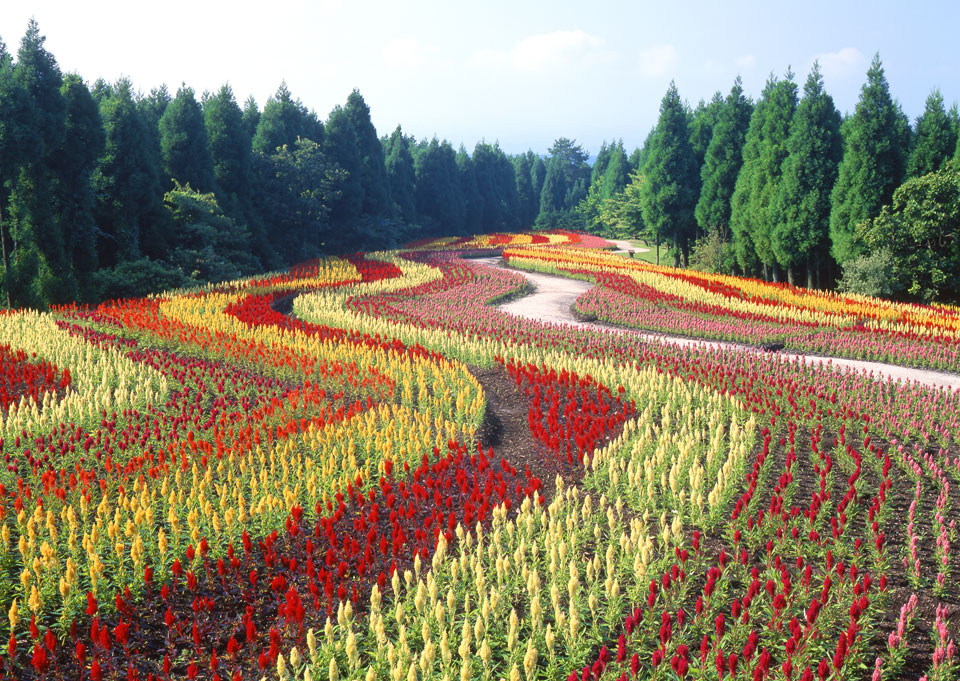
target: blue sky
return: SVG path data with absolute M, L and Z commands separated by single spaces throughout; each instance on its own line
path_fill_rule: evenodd
M 397 124 L 418 137 L 440 136 L 472 149 L 477 140 L 498 141 L 507 152 L 545 151 L 557 136 L 573 137 L 594 154 L 602 141 L 621 137 L 629 150 L 640 144 L 657 118 L 660 99 L 672 78 L 691 105 L 719 90 L 726 93 L 738 73 L 748 94 L 757 97 L 770 71 L 782 74 L 791 65 L 801 86 L 814 59 L 820 58 L 827 88 L 842 111 L 853 111 L 872 54 L 879 50 L 893 93 L 913 122 L 932 88 L 939 87 L 948 105 L 960 98 L 960 55 L 954 46 L 960 14 L 959 2 L 850 2 L 845 0 L 793 2 L 586 2 L 462 1 L 366 2 L 359 0 L 282 0 L 253 3 L 169 0 L 162 3 L 33 0 L 0 3 L 0 37 L 14 50 L 33 15 L 63 70 L 78 72 L 89 81 L 126 75 L 144 92 L 166 82 L 173 92 L 183 81 L 200 93 L 229 81 L 241 103 L 251 93 L 261 106 L 284 78 L 293 94 L 323 118 L 356 87 L 365 96 L 379 134 L 389 133 Z

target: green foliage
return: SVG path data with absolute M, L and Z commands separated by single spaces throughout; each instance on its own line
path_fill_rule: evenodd
M 651 230 L 657 243 L 665 237 L 673 242 L 675 265 L 679 266 L 681 254 L 685 265 L 688 255 L 688 247 L 695 228 L 694 209 L 697 199 L 697 178 L 699 170 L 690 140 L 687 112 L 675 85 L 672 81 L 660 105 L 660 115 L 643 173 L 646 181 L 642 185 L 644 192 L 643 210 L 644 220 Z
M 771 241 L 772 250 L 780 265 L 792 274 L 795 267 L 803 265 L 807 271 L 807 286 L 812 287 L 816 278 L 815 274 L 827 256 L 829 247 L 830 201 L 831 191 L 836 180 L 839 162 L 842 157 L 841 118 L 830 95 L 824 91 L 818 63 L 815 63 L 804 87 L 804 96 L 797 109 L 792 121 L 787 145 L 788 155 L 783 164 L 781 181 L 773 210 L 777 218 Z
M 703 166 L 719 115 L 724 106 L 724 99 L 720 91 L 716 91 L 708 105 L 701 99 L 693 113 L 690 125 L 690 142 L 697 160 L 698 168 Z
M 482 206 L 481 229 L 486 232 L 497 231 L 514 231 L 520 227 L 516 180 L 512 162 L 500 148 L 498 144 L 479 142 L 475 147 L 472 158 L 476 173 L 477 186 Z
M 628 183 L 623 190 L 604 200 L 600 203 L 598 221 L 603 235 L 621 239 L 640 238 L 652 238 L 653 234 L 644 229 L 644 222 L 643 218 L 645 194 L 644 187 L 646 177 L 637 170 L 630 174 Z
M 463 201 L 464 214 L 462 230 L 463 234 L 476 234 L 483 231 L 483 198 L 480 193 L 475 164 L 462 144 L 456 156 L 459 180 L 459 185 Z
M 889 297 L 903 288 L 895 282 L 895 268 L 894 257 L 886 247 L 849 259 L 843 266 L 843 273 L 841 278 L 837 283 L 837 289 L 842 292 L 877 297 Z
M 174 231 L 172 239 L 173 248 L 168 259 L 192 282 L 216 282 L 234 279 L 260 270 L 260 263 L 251 255 L 250 236 L 245 227 L 238 225 L 234 219 L 224 215 L 213 193 L 202 193 L 175 182 L 175 187 L 164 195 L 164 204 L 171 214 Z
M 298 100 L 294 100 L 285 82 L 282 82 L 275 95 L 267 100 L 262 113 L 256 114 L 256 104 L 248 100 L 245 116 L 245 124 L 248 128 L 256 118 L 256 130 L 252 139 L 253 151 L 261 153 L 271 153 L 283 145 L 291 146 L 300 138 L 309 139 L 319 144 L 324 141 L 324 129 L 314 113 L 310 111 Z
M 702 186 L 694 214 L 703 233 L 714 231 L 719 235 L 721 242 L 726 241 L 730 218 L 730 203 L 743 159 L 742 149 L 753 109 L 752 103 L 743 93 L 742 82 L 739 75 L 717 114 L 712 135 L 701 168 Z
M 540 208 L 536 225 L 546 227 L 567 227 L 574 226 L 576 205 L 587 195 L 591 169 L 587 163 L 588 153 L 572 139 L 558 138 L 549 150 L 550 155 L 546 163 L 546 172 L 540 195 Z
M 464 200 L 460 184 L 460 174 L 454 150 L 446 140 L 442 144 L 436 137 L 428 143 L 421 143 L 415 156 L 416 186 L 416 207 L 420 222 L 424 229 L 425 234 L 433 235 L 450 234 L 460 234 L 463 228 L 465 211 Z
M 404 135 L 399 124 L 390 137 L 385 140 L 385 166 L 389 184 L 391 197 L 396 208 L 394 213 L 408 224 L 416 223 L 416 199 L 415 195 L 416 177 L 413 157 L 410 150 L 413 143 L 412 139 Z
M 159 122 L 160 142 L 164 170 L 166 177 L 181 184 L 190 184 L 202 191 L 212 191 L 214 184 L 214 169 L 203 114 L 191 88 L 184 86 L 179 89 L 175 98 L 166 108 Z
M 892 99 L 878 54 L 869 68 L 854 115 L 843 124 L 844 154 L 839 169 L 838 179 L 832 192 L 830 231 L 833 257 L 841 264 L 861 253 L 864 246 L 856 239 L 856 224 L 879 215 L 882 206 L 889 203 L 896 188 L 904 177 L 909 140 L 909 126 L 902 112 Z
M 776 219 L 770 208 L 778 194 L 783 162 L 787 155 L 787 144 L 792 118 L 797 105 L 797 87 L 793 80 L 793 73 L 789 71 L 782 81 L 771 75 L 765 86 L 760 99 L 752 115 L 743 148 L 743 164 L 737 179 L 731 202 L 730 224 L 732 236 L 732 248 L 740 269 L 750 275 L 761 267 L 776 280 L 778 273 L 771 243 Z
M 539 203 L 539 196 L 534 188 L 533 174 L 534 164 L 537 159 L 532 150 L 513 158 L 514 171 L 517 195 L 519 224 L 521 229 L 529 229 L 535 221 Z
M 878 250 L 889 247 L 893 259 L 893 279 L 902 283 L 909 294 L 926 302 L 939 299 L 957 301 L 960 288 L 960 169 L 949 165 L 939 171 L 909 180 L 895 191 L 891 205 L 884 206 L 879 216 L 860 225 L 858 234 L 867 249 Z
M 363 191 L 362 214 L 367 215 L 387 216 L 391 214 L 392 202 L 390 192 L 390 185 L 386 174 L 384 151 L 370 117 L 370 110 L 360 93 L 355 88 L 348 97 L 343 112 L 349 120 L 354 142 L 358 150 L 360 159 L 359 178 Z
M 243 114 L 229 85 L 225 83 L 217 93 L 204 101 L 203 110 L 204 123 L 207 136 L 212 163 L 213 176 L 217 186 L 224 192 L 240 196 L 249 193 L 251 178 L 251 145 L 252 141 L 244 124 Z
M 133 260 L 127 260 L 111 268 L 99 270 L 95 276 L 95 283 L 102 299 L 114 299 L 142 297 L 158 292 L 187 286 L 190 282 L 179 269 L 170 264 L 145 258 Z
M 913 150 L 909 158 L 907 168 L 907 177 L 912 178 L 938 171 L 950 159 L 957 146 L 957 132 L 955 124 L 945 109 L 942 95 L 936 88 L 927 98 L 924 112 L 917 120 Z

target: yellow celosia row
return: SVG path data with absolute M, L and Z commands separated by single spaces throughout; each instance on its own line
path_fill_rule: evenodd
M 30 432 L 51 430 L 65 423 L 81 424 L 100 419 L 101 412 L 143 407 L 164 399 L 168 389 L 167 379 L 154 369 L 132 361 L 116 349 L 100 348 L 72 337 L 68 332 L 59 328 L 50 314 L 31 311 L 20 311 L 4 315 L 0 324 L 0 344 L 29 353 L 54 364 L 61 370 L 69 370 L 72 382 L 69 390 L 61 397 L 46 392 L 40 405 L 25 395 L 18 404 L 11 404 L 6 414 L 0 413 L 0 433 L 18 434 L 23 430 Z
M 391 593 L 384 598 L 375 587 L 371 594 L 371 615 L 361 622 L 343 605 L 321 634 L 308 636 L 307 651 L 293 651 L 277 665 L 280 678 L 324 679 L 329 678 L 405 679 L 412 678 L 555 678 L 584 663 L 599 641 L 606 641 L 620 628 L 625 607 L 643 600 L 648 582 L 674 560 L 673 547 L 684 544 L 684 525 L 708 514 L 692 496 L 682 498 L 678 492 L 663 494 L 664 489 L 639 486 L 640 503 L 625 479 L 628 468 L 654 466 L 657 476 L 678 476 L 672 460 L 663 458 L 661 441 L 649 433 L 671 431 L 670 447 L 683 452 L 703 452 L 703 458 L 693 456 L 701 486 L 727 495 L 728 482 L 753 439 L 754 421 L 741 428 L 726 399 L 688 388 L 680 379 L 670 379 L 664 384 L 645 379 L 651 407 L 627 423 L 623 434 L 593 456 L 584 484 L 596 492 L 584 495 L 557 479 L 553 501 L 545 508 L 526 499 L 515 518 L 499 507 L 488 530 L 478 526 L 471 533 L 457 527 L 458 547 L 451 553 L 442 537 L 429 566 L 415 563 L 414 570 L 394 575 Z
M 505 249 L 504 253 L 513 265 L 555 269 L 557 262 L 578 269 L 597 271 L 614 271 L 624 274 L 663 293 L 677 295 L 688 301 L 720 305 L 733 311 L 773 316 L 778 319 L 821 324 L 839 328 L 861 319 L 867 327 L 891 331 L 927 334 L 940 333 L 953 337 L 960 337 L 960 310 L 946 306 L 928 307 L 894 302 L 853 294 L 842 295 L 765 283 L 761 281 L 727 275 L 695 273 L 700 277 L 724 286 L 734 287 L 745 293 L 746 299 L 738 299 L 711 292 L 698 285 L 676 279 L 676 269 L 623 258 L 606 252 L 558 247 L 549 249 L 530 247 Z M 782 304 L 774 305 L 750 302 L 751 297 Z

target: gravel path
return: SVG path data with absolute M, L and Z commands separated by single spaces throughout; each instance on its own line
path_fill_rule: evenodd
M 760 353 L 764 351 L 754 347 L 725 342 L 691 339 L 628 329 L 618 329 L 602 324 L 577 320 L 572 313 L 571 308 L 578 297 L 593 287 L 593 283 L 557 276 L 511 269 L 525 277 L 537 288 L 534 293 L 500 306 L 504 311 L 517 316 L 551 323 L 564 324 L 612 333 L 631 333 L 652 341 L 669 343 L 682 347 L 695 346 Z M 776 354 L 786 359 L 798 359 L 811 364 L 823 363 L 838 368 L 867 371 L 872 377 L 899 380 L 955 390 L 960 389 L 960 375 L 875 362 L 811 355 L 805 355 L 782 351 Z M 500 258 L 479 258 L 470 261 L 505 270 Z

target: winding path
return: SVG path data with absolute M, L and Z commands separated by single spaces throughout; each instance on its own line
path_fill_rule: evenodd
M 546 322 L 564 324 L 612 333 L 631 333 L 652 341 L 669 343 L 682 347 L 702 347 L 718 349 L 731 349 L 760 353 L 765 351 L 755 347 L 726 342 L 685 338 L 624 328 L 614 328 L 603 324 L 581 321 L 575 318 L 571 309 L 576 299 L 595 286 L 589 282 L 552 275 L 512 269 L 532 283 L 536 289 L 534 293 L 499 306 L 502 310 L 516 316 Z M 811 364 L 826 364 L 834 367 L 867 372 L 873 377 L 915 382 L 928 386 L 960 390 L 960 375 L 875 362 L 795 353 L 782 351 L 776 354 L 785 359 L 798 359 Z M 472 262 L 500 269 L 507 269 L 499 257 L 471 259 Z

